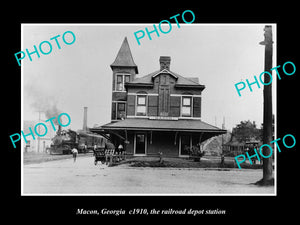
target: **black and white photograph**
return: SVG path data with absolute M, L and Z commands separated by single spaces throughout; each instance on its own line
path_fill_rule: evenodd
M 198 3 L 193 7 L 173 2 L 166 2 L 168 6 L 147 2 L 112 2 L 114 6 L 101 2 L 54 2 L 26 3 L 5 8 L 3 43 L 4 66 L 2 96 L 6 102 L 1 105 L 4 113 L 3 121 L 6 125 L 6 146 L 1 155 L 3 210 L 4 220 L 13 223 L 72 223 L 89 224 L 137 222 L 171 223 L 173 219 L 178 223 L 245 223 L 271 223 L 280 218 L 296 218 L 298 208 L 292 201 L 298 197 L 297 175 L 299 156 L 297 149 L 297 47 L 296 5 L 289 2 L 265 2 L 248 2 L 213 2 L 209 4 Z
M 267 157 L 258 153 L 263 143 L 263 88 L 271 88 L 271 125 L 270 141 L 275 140 L 276 102 L 276 78 L 270 85 L 264 85 L 265 57 L 273 63 L 271 68 L 276 66 L 276 24 L 172 24 L 166 22 L 162 24 L 22 24 L 22 49 L 26 49 L 19 57 L 22 73 L 22 195 L 276 195 L 276 154 L 269 153 L 271 185 L 257 185 L 263 177 L 263 162 Z M 265 56 L 265 49 L 271 45 L 271 55 Z M 272 44 L 259 44 L 268 41 L 268 35 L 272 36 Z M 292 72 L 292 65 L 286 65 L 286 71 Z

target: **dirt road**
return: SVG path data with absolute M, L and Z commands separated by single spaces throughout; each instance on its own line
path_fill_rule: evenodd
M 66 195 L 89 194 L 93 195 L 104 194 L 117 194 L 121 195 L 126 194 L 159 194 L 163 195 L 172 194 L 206 194 L 210 195 L 219 194 L 259 194 L 270 195 L 274 194 L 274 186 L 268 187 L 261 187 L 251 184 L 259 180 L 262 176 L 262 170 L 242 169 L 244 170 L 232 169 L 225 171 L 220 171 L 212 169 L 194 168 L 155 168 L 131 167 L 127 164 L 111 167 L 102 164 L 95 166 L 93 162 L 94 157 L 81 157 L 74 164 L 72 158 L 35 164 L 25 165 L 23 169 L 23 194 L 59 194 Z

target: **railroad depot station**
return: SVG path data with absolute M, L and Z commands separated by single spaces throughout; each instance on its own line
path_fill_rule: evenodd
M 206 87 L 198 82 L 198 78 L 190 77 L 186 77 L 171 71 L 171 57 L 167 56 L 160 56 L 159 61 L 158 70 L 137 78 L 138 68 L 133 59 L 128 42 L 126 36 L 114 61 L 110 66 L 113 71 L 111 122 L 102 126 L 90 129 L 90 131 L 100 134 L 108 138 L 116 147 L 122 143 L 127 154 L 136 156 L 157 155 L 159 151 L 165 156 L 185 157 L 189 155 L 189 150 L 194 146 L 201 146 L 201 143 L 214 136 L 225 134 L 226 130 L 220 129 L 201 120 L 201 106 L 202 92 Z

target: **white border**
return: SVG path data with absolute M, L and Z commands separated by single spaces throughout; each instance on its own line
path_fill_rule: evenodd
M 24 105 L 23 101 L 24 95 L 23 96 L 24 91 L 24 87 L 23 86 L 24 82 L 24 78 L 23 71 L 24 64 L 21 63 L 21 129 L 22 131 L 24 127 L 23 126 L 24 124 L 23 119 L 24 121 L 23 112 Z M 21 137 L 21 150 L 20 148 L 21 154 L 20 152 L 21 156 L 21 195 L 25 195 L 24 192 L 24 186 L 23 188 L 24 180 L 24 167 L 23 169 L 24 163 L 23 164 L 24 160 L 23 156 L 24 146 L 24 140 L 23 142 Z M 24 49 L 24 45 L 23 42 L 24 38 L 23 31 L 23 26 L 21 23 L 21 49 Z

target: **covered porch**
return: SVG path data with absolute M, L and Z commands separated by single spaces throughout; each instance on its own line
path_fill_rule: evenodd
M 201 143 L 212 137 L 226 133 L 226 131 L 213 126 L 199 120 L 186 120 L 164 119 L 135 118 L 133 119 L 129 118 L 124 120 L 104 125 L 96 128 L 92 128 L 91 131 L 108 137 L 110 140 L 116 147 L 120 144 L 122 144 L 128 155 L 139 156 L 147 156 L 158 155 L 160 151 L 164 156 L 181 157 L 189 157 L 189 151 L 192 147 L 197 145 L 201 147 Z

